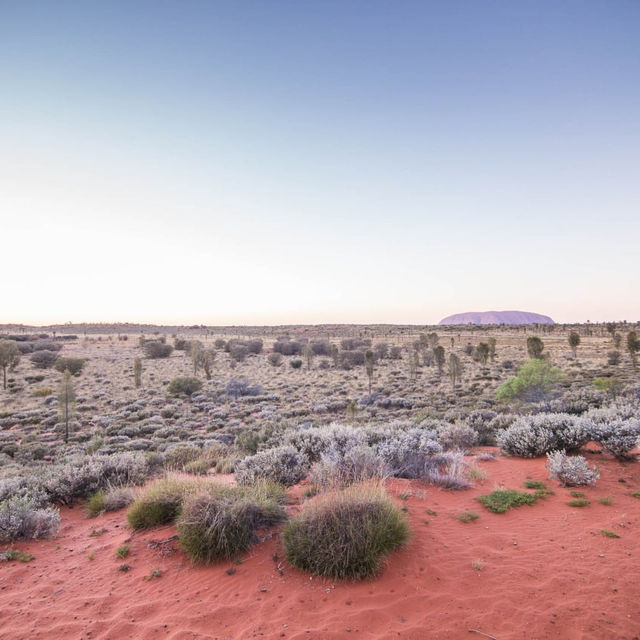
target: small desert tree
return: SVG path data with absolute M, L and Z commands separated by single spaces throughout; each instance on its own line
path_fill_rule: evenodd
M 134 383 L 136 388 L 140 388 L 141 384 L 142 368 L 142 363 L 141 358 L 137 357 L 134 360 L 133 368 L 134 370 Z
M 59 388 L 58 395 L 58 402 L 60 422 L 64 424 L 64 440 L 67 444 L 69 437 L 69 423 L 73 415 L 75 399 L 76 399 L 71 373 L 67 369 L 63 375 Z
M 372 382 L 374 374 L 374 367 L 375 361 L 374 352 L 371 350 L 367 350 L 365 354 L 365 367 L 369 382 L 369 394 L 373 393 L 372 392 Z
M 443 345 L 437 345 L 433 350 L 435 361 L 438 369 L 438 373 L 441 377 L 444 367 L 445 361 L 445 351 Z
M 313 360 L 315 353 L 310 343 L 307 343 L 303 350 L 303 355 L 305 358 L 307 366 L 307 369 L 311 369 Z
M 409 360 L 408 362 L 410 379 L 414 381 L 417 377 L 417 372 L 419 364 L 419 355 L 417 351 L 413 351 L 409 356 Z
M 15 341 L 7 340 L 2 340 L 0 343 L 0 368 L 2 368 L 3 374 L 3 388 L 7 389 L 7 370 L 12 371 L 19 363 L 21 354 Z
M 530 358 L 534 358 L 539 359 L 542 357 L 542 353 L 544 349 L 544 343 L 538 336 L 532 336 L 527 339 L 527 351 Z
M 474 355 L 474 359 L 479 362 L 484 366 L 485 366 L 488 360 L 490 353 L 490 349 L 488 343 L 484 343 L 480 342 L 476 347 Z
M 640 349 L 640 340 L 637 336 L 636 331 L 630 331 L 627 335 L 627 349 L 631 358 L 634 371 L 637 366 L 637 354 Z
M 517 399 L 532 402 L 548 401 L 550 393 L 559 381 L 561 376 L 561 371 L 544 360 L 533 358 L 521 366 L 516 376 L 509 379 L 498 388 L 496 396 L 499 401 L 506 401 Z
M 496 351 L 496 347 L 497 341 L 495 337 L 489 337 L 487 342 L 489 349 L 489 357 L 492 363 L 495 361 Z
M 448 371 L 451 382 L 454 388 L 461 377 L 463 372 L 463 365 L 461 359 L 454 353 L 450 353 L 449 357 L 448 366 Z
M 190 341 L 189 350 L 189 354 L 191 358 L 193 367 L 193 375 L 196 376 L 200 365 L 202 364 L 203 346 L 201 342 L 197 340 Z
M 215 349 L 208 348 L 204 350 L 201 355 L 201 361 L 205 376 L 207 380 L 211 380 L 211 373 L 214 361 L 216 357 L 216 353 Z
M 568 342 L 573 352 L 575 359 L 577 356 L 577 349 L 580 344 L 581 340 L 580 335 L 575 331 L 570 331 L 568 338 Z

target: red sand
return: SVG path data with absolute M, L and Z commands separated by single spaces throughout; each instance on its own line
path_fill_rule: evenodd
M 303 639 L 365 638 L 446 639 L 487 637 L 469 632 L 471 628 L 502 640 L 531 639 L 640 639 L 640 538 L 636 530 L 640 514 L 640 501 L 629 494 L 640 489 L 640 463 L 623 464 L 591 454 L 603 473 L 596 487 L 584 490 L 592 504 L 584 508 L 568 507 L 569 490 L 548 482 L 556 493 L 544 501 L 500 515 L 487 512 L 474 498 L 502 484 L 519 489 L 526 477 L 547 481 L 543 459 L 527 460 L 504 458 L 479 464 L 489 474 L 484 484 L 468 491 L 450 492 L 422 486 L 416 481 L 391 480 L 387 490 L 409 509 L 413 535 L 407 548 L 392 555 L 380 578 L 360 583 L 334 582 L 311 577 L 283 563 L 278 571 L 283 553 L 277 533 L 253 548 L 238 566 L 228 562 L 208 567 L 193 567 L 179 550 L 164 557 L 147 543 L 175 534 L 171 527 L 135 535 L 130 542 L 132 554 L 125 560 L 116 559 L 115 550 L 130 537 L 123 511 L 88 520 L 80 507 L 62 510 L 62 527 L 55 540 L 13 544 L 35 555 L 31 563 L 12 562 L 0 565 L 0 638 L 137 639 L 203 639 L 274 638 Z M 464 524 L 454 516 L 467 508 L 482 515 L 477 521 Z M 619 533 L 619 539 L 603 537 L 600 528 Z M 105 527 L 108 531 L 99 537 L 89 537 L 91 530 Z M 596 499 L 609 495 L 613 500 L 611 507 L 600 504 Z M 163 571 L 160 578 L 148 578 L 156 567 Z M 118 570 L 123 561 L 132 566 L 128 573 Z

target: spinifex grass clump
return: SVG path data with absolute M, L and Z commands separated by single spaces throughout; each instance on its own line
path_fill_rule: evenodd
M 100 489 L 90 497 L 85 506 L 85 508 L 89 517 L 95 517 L 104 512 L 109 512 L 118 510 L 127 506 L 133 502 L 135 497 L 134 489 L 130 487 L 113 487 L 106 490 Z
M 284 541 L 287 560 L 295 566 L 317 575 L 340 579 L 361 579 L 374 575 L 379 571 L 382 559 L 387 553 L 404 545 L 409 535 L 408 523 L 402 513 L 384 493 L 381 489 L 364 487 L 356 485 L 343 491 L 327 494 L 307 507 L 288 524 L 284 532 Z
M 189 489 L 189 483 L 175 479 L 167 478 L 155 482 L 137 499 L 133 503 L 126 514 L 129 525 L 132 529 L 143 529 L 169 523 L 175 520 L 181 509 L 185 494 Z
M 225 487 L 218 485 L 211 485 L 191 495 L 186 499 L 178 523 L 180 545 L 194 562 L 208 563 L 227 558 L 232 558 L 247 551 L 257 539 L 256 530 L 272 525 L 285 519 L 286 515 L 281 505 L 285 498 L 283 489 L 273 483 L 259 483 L 253 486 L 241 487 Z
M 503 513 L 512 508 L 516 508 L 526 504 L 533 505 L 537 500 L 539 496 L 525 492 L 512 489 L 496 490 L 490 494 L 478 497 L 478 501 L 489 510 L 495 513 Z

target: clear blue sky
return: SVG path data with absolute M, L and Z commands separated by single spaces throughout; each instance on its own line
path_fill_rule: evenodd
M 640 319 L 640 1 L 316 1 L 33 2 L 0 0 L 0 213 L 3 267 L 0 284 L 13 303 L 1 305 L 0 322 L 129 321 L 228 323 L 367 322 L 434 322 L 453 312 L 516 308 L 548 314 L 558 321 Z

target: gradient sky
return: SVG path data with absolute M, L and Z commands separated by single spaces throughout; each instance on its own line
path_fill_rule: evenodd
M 474 310 L 517 309 L 549 314 L 557 321 L 640 320 L 640 1 L 331 1 L 48 1 L 0 0 L 0 255 L 2 259 L 0 322 L 128 321 L 222 324 L 265 324 L 343 322 L 434 323 L 447 314 Z

